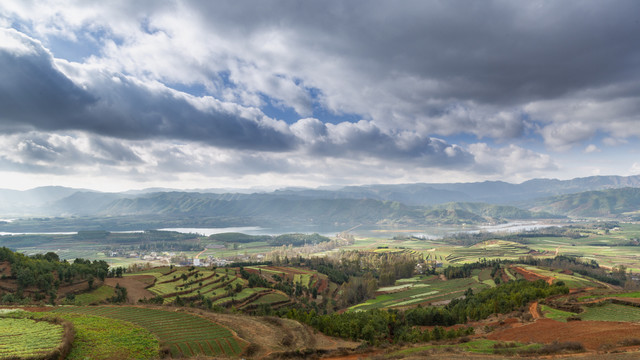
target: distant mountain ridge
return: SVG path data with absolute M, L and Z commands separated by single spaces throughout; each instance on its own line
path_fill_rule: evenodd
M 531 209 L 539 211 L 544 211 L 555 214 L 565 214 L 569 216 L 580 217 L 617 217 L 626 214 L 637 218 L 640 214 L 640 188 L 620 188 L 594 191 L 590 191 L 547 198 L 534 201 L 531 205 Z
M 24 191 L 0 190 L 0 215 L 5 218 L 28 216 L 86 216 L 90 217 L 159 215 L 196 218 L 201 217 L 241 218 L 271 223 L 281 221 L 336 224 L 341 223 L 474 223 L 499 221 L 503 219 L 538 219 L 565 215 L 586 216 L 608 214 L 617 215 L 619 211 L 636 211 L 635 204 L 618 199 L 616 203 L 627 204 L 603 209 L 604 200 L 586 200 L 596 195 L 584 195 L 577 201 L 570 194 L 588 191 L 605 191 L 622 187 L 631 189 L 640 187 L 640 176 L 597 176 L 570 180 L 536 179 L 517 184 L 495 181 L 469 183 L 433 184 L 364 185 L 317 189 L 291 188 L 267 192 L 243 193 L 221 193 L 220 189 L 177 191 L 166 191 L 161 188 L 118 193 L 109 193 L 61 187 L 45 187 Z M 580 207 L 572 207 L 576 202 L 581 203 Z M 554 200 L 553 196 L 567 196 Z

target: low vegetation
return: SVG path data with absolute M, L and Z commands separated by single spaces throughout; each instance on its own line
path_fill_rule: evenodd
M 122 320 L 135 324 L 149 331 L 158 338 L 164 351 L 175 357 L 203 354 L 209 356 L 223 355 L 236 356 L 242 353 L 247 344 L 236 336 L 228 329 L 211 321 L 186 312 L 170 311 L 128 306 L 100 306 L 96 307 L 65 307 L 54 310 L 57 315 L 66 313 L 91 315 L 106 318 Z
M 67 329 L 67 338 L 65 338 L 65 329 L 63 325 L 41 320 L 39 321 L 33 319 L 21 317 L 16 318 L 12 317 L 0 317 L 0 359 L 45 359 L 63 356 L 67 353 L 73 340 L 73 336 L 72 329 Z

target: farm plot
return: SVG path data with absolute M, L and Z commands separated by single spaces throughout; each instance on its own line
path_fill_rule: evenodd
M 71 300 L 65 300 L 65 302 L 70 304 L 79 306 L 95 304 L 103 302 L 103 303 L 115 295 L 115 288 L 108 286 L 102 286 L 90 292 L 77 295 Z
M 528 254 L 532 251 L 529 247 L 518 243 L 499 240 L 493 240 L 491 241 L 487 241 L 468 247 L 453 248 L 451 253 L 445 259 L 450 263 L 461 263 L 474 262 L 481 258 L 492 259 L 492 258 L 507 259 L 517 259 Z
M 70 321 L 73 325 L 75 333 L 71 351 L 66 360 L 83 360 L 87 359 L 98 360 L 125 359 L 157 359 L 160 347 L 157 339 L 148 330 L 129 322 L 115 319 L 83 314 L 63 313 L 56 313 L 55 317 Z M 42 313 L 32 313 L 28 315 L 37 318 L 51 319 L 51 313 L 46 312 Z
M 547 318 L 562 322 L 567 322 L 567 318 L 571 317 L 576 315 L 576 313 L 556 309 L 546 305 L 540 305 L 540 308 L 542 312 L 544 317 Z
M 252 302 L 251 301 L 251 305 L 258 306 L 258 305 L 267 304 L 275 304 L 283 302 L 286 302 L 290 300 L 289 297 L 282 293 L 278 292 L 273 292 L 265 295 Z
M 578 316 L 583 320 L 606 321 L 640 322 L 640 308 L 631 306 L 627 306 L 618 304 L 607 303 L 604 305 L 586 307 L 586 311 Z
M 224 278 L 228 275 L 230 281 L 236 278 L 235 271 L 218 272 L 201 268 L 176 268 L 172 269 L 166 268 L 159 268 L 131 274 L 134 275 L 150 275 L 155 277 L 155 283 L 147 289 L 152 293 L 164 297 L 166 302 L 171 302 L 177 294 L 183 297 L 189 297 L 210 292 L 219 287 L 226 285 Z
M 562 281 L 570 288 L 597 287 L 601 286 L 600 285 L 588 278 L 582 276 L 578 274 L 566 274 L 551 270 L 538 267 L 530 266 L 522 266 L 526 270 L 532 272 L 538 275 L 543 278 L 552 279 L 555 281 Z
M 162 345 L 169 348 L 172 356 L 176 357 L 185 356 L 194 356 L 198 354 L 203 354 L 209 356 L 217 356 L 221 355 L 236 356 L 240 354 L 248 344 L 243 340 L 234 335 L 230 330 L 220 325 L 195 315 L 183 312 L 175 312 L 146 308 L 122 306 L 99 306 L 97 307 L 67 307 L 56 309 L 54 312 L 87 314 L 128 321 L 144 328 L 157 336 Z
M 33 358 L 42 357 L 53 352 L 62 342 L 64 333 L 63 326 L 43 321 L 37 321 L 25 318 L 0 318 L 0 359 Z
M 472 278 L 455 279 L 444 281 L 434 278 L 429 278 L 423 281 L 401 284 L 403 285 L 390 288 L 395 288 L 395 292 L 391 293 L 384 293 L 379 295 L 375 298 L 349 308 L 350 311 L 357 311 L 373 309 L 413 306 L 420 304 L 432 303 L 432 304 L 450 300 L 462 296 L 467 289 L 471 288 L 475 291 L 488 287 L 488 285 L 483 284 Z

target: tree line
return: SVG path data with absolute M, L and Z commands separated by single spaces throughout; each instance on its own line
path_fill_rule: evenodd
M 524 280 L 516 280 L 475 293 L 470 288 L 466 292 L 464 298 L 454 300 L 444 307 L 419 307 L 404 311 L 379 309 L 320 315 L 313 311 L 307 312 L 292 308 L 282 315 L 307 324 L 328 335 L 367 341 L 373 344 L 404 341 L 413 342 L 435 340 L 468 334 L 472 331 L 461 328 L 457 330 L 420 330 L 419 326 L 435 326 L 439 327 L 455 325 L 486 318 L 495 313 L 507 313 L 523 307 L 529 302 L 554 295 L 568 293 L 569 289 L 561 282 L 551 285 L 541 280 L 531 282 Z
M 104 280 L 108 274 L 109 266 L 105 261 L 99 260 L 92 261 L 78 258 L 72 264 L 65 260 L 61 262 L 58 255 L 52 252 L 30 256 L 14 252 L 3 246 L 0 250 L 0 262 L 6 262 L 10 265 L 11 271 L 10 279 L 15 279 L 17 286 L 17 292 L 6 294 L 2 297 L 2 302 L 12 302 L 12 300 L 21 300 L 25 290 L 31 290 L 35 301 L 42 300 L 48 295 L 51 302 L 55 301 L 58 288 L 64 284 L 71 284 L 79 280 L 87 280 L 91 285 L 95 279 Z

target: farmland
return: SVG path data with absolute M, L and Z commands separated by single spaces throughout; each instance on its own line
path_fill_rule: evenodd
M 157 337 L 162 345 L 168 348 L 172 356 L 193 356 L 197 354 L 203 354 L 209 356 L 223 355 L 236 356 L 240 354 L 248 344 L 243 340 L 234 335 L 230 330 L 209 320 L 184 312 L 169 311 L 127 306 L 115 307 L 107 306 L 99 307 L 67 307 L 55 309 L 54 313 L 67 313 L 93 315 L 127 321 L 147 329 Z
M 22 318 L 14 318 L 0 317 L 0 359 L 7 359 L 37 357 L 46 355 L 51 353 L 60 346 L 63 340 L 63 326 L 45 321 L 37 321 L 32 319 Z
M 587 307 L 584 313 L 579 314 L 579 316 L 582 320 L 603 321 L 613 321 L 636 322 L 640 322 L 640 308 L 631 306 L 609 303 L 605 302 L 605 303 Z
M 32 312 L 23 311 L 10 314 L 10 316 L 18 318 L 32 318 L 37 320 L 54 321 L 60 319 L 70 322 L 75 333 L 71 349 L 66 359 L 72 360 L 91 359 L 101 359 L 105 360 L 119 358 L 152 359 L 157 358 L 159 351 L 158 340 L 147 330 L 125 321 L 101 317 L 68 313 Z
M 524 245 L 507 241 L 494 240 L 490 241 L 486 241 L 469 247 L 462 247 L 453 249 L 451 253 L 444 258 L 450 263 L 462 263 L 475 262 L 482 258 L 489 259 L 503 259 L 516 260 L 520 257 L 526 256 L 531 252 L 530 248 Z
M 361 311 L 373 309 L 390 308 L 398 308 L 412 306 L 442 303 L 461 296 L 469 288 L 476 290 L 489 287 L 473 278 L 455 279 L 445 281 L 435 276 L 423 277 L 411 282 L 398 282 L 402 285 L 378 289 L 377 296 L 365 302 L 351 307 L 349 310 L 354 311 Z
M 524 270 L 537 275 L 541 278 L 546 279 L 552 281 L 562 281 L 570 288 L 597 287 L 601 285 L 591 279 L 586 277 L 579 274 L 569 274 L 563 273 L 559 270 L 546 269 L 541 267 L 531 266 L 523 266 L 519 267 L 513 267 L 516 269 L 524 269 Z
M 290 301 L 290 296 L 281 290 L 273 289 L 279 283 L 288 284 L 290 290 L 292 286 L 299 286 L 308 289 L 314 288 L 320 291 L 335 289 L 335 284 L 331 284 L 325 275 L 306 269 L 281 266 L 248 266 L 243 270 L 245 276 L 253 274 L 263 279 L 261 285 L 251 284 L 247 279 L 242 277 L 238 268 L 218 268 L 214 270 L 201 267 L 164 267 L 126 274 L 125 278 L 139 278 L 143 276 L 152 277 L 152 282 L 145 288 L 166 304 L 207 298 L 215 306 L 233 306 L 244 309 L 254 309 L 261 305 L 272 305 L 276 306 Z

